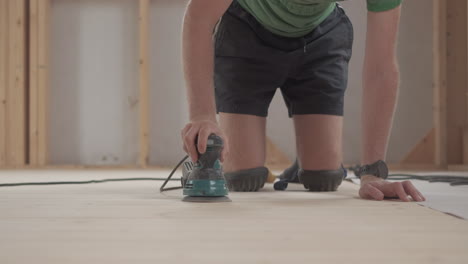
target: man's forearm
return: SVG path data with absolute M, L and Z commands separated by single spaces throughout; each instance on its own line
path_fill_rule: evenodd
M 388 141 L 393 119 L 397 98 L 399 82 L 399 74 L 396 56 L 396 46 L 398 34 L 398 29 L 401 7 L 383 12 L 368 12 L 368 16 L 366 42 L 366 52 L 364 61 L 363 76 L 362 130 L 362 155 L 361 160 L 362 164 L 371 164 L 378 160 L 385 160 Z
M 399 80 L 399 72 L 395 57 L 388 60 L 376 62 L 366 60 L 364 65 L 363 86 L 362 123 L 362 156 L 361 160 L 362 164 L 369 164 L 379 160 L 385 160 L 389 136 L 391 130 L 398 92 Z
M 194 19 L 189 9 L 185 17 L 183 29 L 183 60 L 184 72 L 187 90 L 190 118 L 190 120 L 209 120 L 216 121 L 216 115 L 214 93 L 213 75 L 214 61 L 214 51 L 212 37 L 212 25 L 201 19 Z

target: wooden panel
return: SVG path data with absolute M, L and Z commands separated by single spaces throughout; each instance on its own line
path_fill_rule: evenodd
M 39 34 L 38 41 L 38 136 L 38 161 L 39 165 L 43 165 L 47 164 L 48 152 L 47 144 L 48 140 L 48 110 L 49 84 L 49 59 L 50 19 L 50 10 L 51 0 L 38 0 L 38 30 Z
M 38 98 L 39 94 L 38 87 L 38 38 L 39 34 L 38 29 L 38 2 L 41 0 L 30 0 L 29 13 L 30 29 L 29 44 L 30 42 L 29 53 L 29 101 L 29 161 L 31 165 L 38 165 Z
M 6 92 L 8 84 L 7 85 L 8 67 L 8 58 L 7 54 L 8 44 L 8 4 L 7 0 L 0 0 L 0 166 L 4 166 L 7 164 L 6 159 L 6 103 Z
M 425 136 L 404 158 L 401 163 L 406 164 L 434 164 L 435 140 L 435 130 L 431 129 Z
M 465 117 L 464 135 L 463 142 L 464 142 L 463 149 L 464 147 L 463 154 L 463 163 L 468 166 L 468 67 L 467 65 L 466 78 L 465 97 L 466 107 L 465 112 L 466 116 Z M 467 24 L 466 22 L 467 32 L 468 32 L 468 4 L 467 6 L 466 13 L 467 13 L 466 20 Z M 467 46 L 466 44 L 467 55 L 466 59 L 468 63 L 468 33 L 467 34 Z
M 468 161 L 468 90 L 468 51 L 467 47 L 468 41 L 468 3 L 464 0 L 454 0 L 450 1 L 434 0 L 434 104 L 435 146 L 435 158 L 436 164 L 445 167 L 449 164 L 461 164 Z
M 25 42 L 26 38 L 25 21 L 25 0 L 10 0 L 8 3 L 9 16 L 8 20 L 9 26 L 9 41 L 8 54 L 9 58 L 8 65 L 8 82 L 6 98 L 7 122 L 7 135 L 6 139 L 7 163 L 10 165 L 20 166 L 26 164 L 26 96 L 25 75 L 26 71 Z
M 140 128 L 139 133 L 140 148 L 139 159 L 139 166 L 147 166 L 149 158 L 149 81 L 149 54 L 148 50 L 149 46 L 149 0 L 140 0 L 139 3 L 139 125 Z
M 447 120 L 446 116 L 447 84 L 447 59 L 446 55 L 447 51 L 446 34 L 446 0 L 434 0 L 433 3 L 433 55 L 433 84 L 434 88 L 433 101 L 433 112 L 435 135 L 435 166 L 446 167 L 447 165 Z
M 463 146 L 464 150 L 463 155 L 463 163 L 466 165 L 468 165 L 468 127 L 465 127 L 463 141 Z
M 468 263 L 468 222 L 416 204 L 390 200 L 384 202 L 368 201 L 356 198 L 359 186 L 344 181 L 337 192 L 305 192 L 300 184 L 290 184 L 291 191 L 275 192 L 270 184 L 266 185 L 265 191 L 254 193 L 230 193 L 231 203 L 194 204 L 181 202 L 181 191 L 173 191 L 161 194 L 155 191 L 162 182 L 128 182 L 120 184 L 71 185 L 64 187 L 53 186 L 6 188 L 0 192 L 0 245 L 3 263 L 45 263 L 49 264 L 78 263 L 204 263 L 221 263 L 225 264 L 256 263 L 282 264 L 287 263 L 337 263 L 382 264 L 409 263 L 413 264 L 444 263 Z M 166 177 L 169 171 L 145 173 L 137 172 L 120 173 L 108 172 L 50 172 L 45 174 L 34 171 L 17 172 L 23 181 L 53 181 L 76 178 L 83 180 L 123 177 Z M 17 182 L 16 178 L 5 172 L 0 174 L 2 182 Z M 180 185 L 179 181 L 170 185 Z
M 449 164 L 459 164 L 463 163 L 463 137 L 464 127 L 466 123 L 466 107 L 467 67 L 467 0 L 451 0 L 446 2 L 447 6 L 447 97 L 447 146 L 448 150 L 447 160 Z
M 30 151 L 29 155 L 31 165 L 43 165 L 47 164 L 47 159 L 48 153 L 47 149 L 48 135 L 48 108 L 49 82 L 49 32 L 50 0 L 30 0 L 30 58 L 30 90 L 29 105 L 30 109 L 29 116 L 29 133 Z

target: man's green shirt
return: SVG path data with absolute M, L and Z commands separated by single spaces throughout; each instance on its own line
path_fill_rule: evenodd
M 328 17 L 335 8 L 336 0 L 237 0 L 241 6 L 251 14 L 268 30 L 276 34 L 287 37 L 300 37 L 309 33 L 317 26 Z M 374 12 L 379 12 L 389 10 L 397 7 L 401 4 L 402 0 L 367 0 L 367 10 Z

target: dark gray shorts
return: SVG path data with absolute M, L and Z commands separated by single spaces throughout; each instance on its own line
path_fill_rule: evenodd
M 268 108 L 277 88 L 281 89 L 290 116 L 294 115 L 313 114 L 343 115 L 344 95 L 347 85 L 349 61 L 352 53 L 353 29 L 351 22 L 341 7 L 337 6 L 330 16 L 309 34 L 300 38 L 291 38 L 279 36 L 267 30 L 249 13 L 234 0 L 231 5 L 220 21 L 215 37 L 215 62 L 214 77 L 217 112 L 245 114 L 267 117 Z

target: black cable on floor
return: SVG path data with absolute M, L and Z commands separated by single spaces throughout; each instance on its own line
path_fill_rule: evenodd
M 441 175 L 424 175 L 404 174 L 390 174 L 388 178 L 388 179 L 395 180 L 422 180 L 430 182 L 444 182 L 448 183 L 452 186 L 468 185 L 468 177 L 463 176 Z
M 184 187 L 182 186 L 181 186 L 165 188 L 165 187 L 169 180 L 170 181 L 172 177 L 176 171 L 185 160 L 190 156 L 186 155 L 174 168 L 169 175 L 165 180 L 161 187 L 160 186 L 160 191 L 161 193 L 165 191 L 181 189 Z
M 176 171 L 180 166 L 188 157 L 188 155 L 181 160 L 171 172 L 167 178 L 114 178 L 98 180 L 76 181 L 64 181 L 42 182 L 34 182 L 12 183 L 8 183 L 0 184 L 0 187 L 6 187 L 27 186 L 31 186 L 54 185 L 60 185 L 83 184 L 89 184 L 111 182 L 137 181 L 164 181 L 164 182 L 160 189 L 160 192 L 171 190 L 181 189 L 183 187 L 177 186 L 179 187 L 173 187 L 165 188 L 166 184 L 170 181 L 181 181 L 181 178 L 172 179 L 172 177 Z
M 0 184 L 0 187 L 7 187 L 24 186 L 47 185 L 56 185 L 85 184 L 102 183 L 109 182 L 113 182 L 136 181 L 163 181 L 168 180 L 165 178 L 112 178 L 108 179 L 97 180 L 77 181 L 63 181 L 41 182 L 35 182 L 13 183 L 8 183 Z M 180 181 L 181 179 L 179 178 L 177 179 L 169 179 L 172 181 Z
M 165 181 L 160 191 L 163 191 L 175 189 L 179 189 L 182 187 L 176 187 L 164 188 L 164 187 L 168 181 L 181 181 L 181 178 L 171 179 L 172 176 L 180 165 L 188 158 L 187 156 L 181 160 L 177 166 L 173 169 L 168 178 L 114 178 L 98 180 L 76 181 L 64 181 L 42 182 L 7 183 L 1 184 L 0 183 L 0 187 L 30 186 L 53 185 L 87 184 L 113 182 L 136 181 Z M 393 180 L 422 180 L 430 182 L 446 182 L 453 186 L 468 185 L 468 176 L 438 175 L 427 175 L 405 174 L 389 174 L 388 179 Z M 357 166 L 347 168 L 347 169 L 354 172 Z
M 468 185 L 468 177 L 466 176 L 440 175 L 425 175 L 407 174 L 403 174 L 397 173 L 395 174 L 389 174 L 387 179 L 392 180 L 422 180 L 430 182 L 446 182 L 450 184 L 451 186 L 455 186 Z M 346 168 L 349 170 L 354 172 L 360 167 L 357 165 L 352 167 Z

